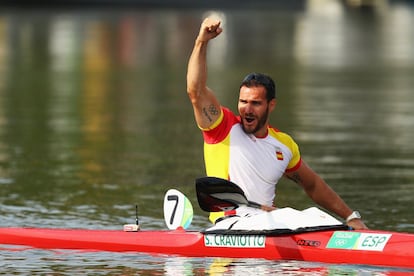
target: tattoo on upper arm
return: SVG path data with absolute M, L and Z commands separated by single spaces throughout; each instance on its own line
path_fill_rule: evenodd
M 203 109 L 203 113 L 210 122 L 214 121 L 213 120 L 211 116 L 211 115 L 215 115 L 214 116 L 218 114 L 219 112 L 217 108 L 216 108 L 214 104 L 211 104 L 211 105 L 206 108 L 205 106 Z
M 287 175 L 286 176 L 293 181 L 299 184 L 303 181 L 302 180 L 300 176 L 297 172 L 294 172 L 294 173 Z
M 206 108 L 204 106 L 203 111 L 203 113 L 207 119 L 211 122 L 212 122 L 212 119 Z
M 211 104 L 208 108 L 208 109 L 210 113 L 210 114 L 214 115 L 218 115 L 219 113 L 219 111 L 214 104 Z

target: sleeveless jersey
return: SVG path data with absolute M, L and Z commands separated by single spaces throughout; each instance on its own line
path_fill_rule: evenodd
M 202 129 L 204 141 L 204 156 L 207 175 L 230 180 L 240 186 L 249 200 L 265 205 L 272 206 L 275 196 L 276 184 L 285 172 L 290 172 L 296 170 L 301 165 L 301 159 L 298 146 L 295 142 L 289 135 L 269 126 L 267 135 L 261 138 L 257 138 L 252 134 L 246 134 L 242 128 L 240 116 L 237 116 L 228 109 L 223 107 L 219 119 L 208 129 Z

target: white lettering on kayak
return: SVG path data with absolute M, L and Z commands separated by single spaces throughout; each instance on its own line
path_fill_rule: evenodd
M 368 233 L 348 232 L 336 231 L 332 236 L 327 244 L 327 248 L 345 249 L 354 250 L 383 251 L 385 247 L 392 235 L 393 234 L 373 233 Z
M 265 243 L 266 237 L 263 235 L 231 235 L 209 234 L 204 235 L 204 243 L 206 247 L 225 247 L 248 248 L 265 248 Z

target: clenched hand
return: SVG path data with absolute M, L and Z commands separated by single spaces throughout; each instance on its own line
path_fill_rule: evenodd
M 222 28 L 220 27 L 221 21 L 208 18 L 207 18 L 202 22 L 199 34 L 197 38 L 198 41 L 206 42 L 216 37 L 222 32 Z

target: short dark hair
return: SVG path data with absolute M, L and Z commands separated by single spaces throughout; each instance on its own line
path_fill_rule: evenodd
M 240 86 L 240 88 L 243 86 L 249 87 L 256 86 L 264 86 L 266 90 L 266 97 L 268 101 L 270 101 L 275 98 L 276 98 L 276 91 L 275 84 L 272 78 L 264 74 L 260 73 L 249 73 L 243 80 Z

